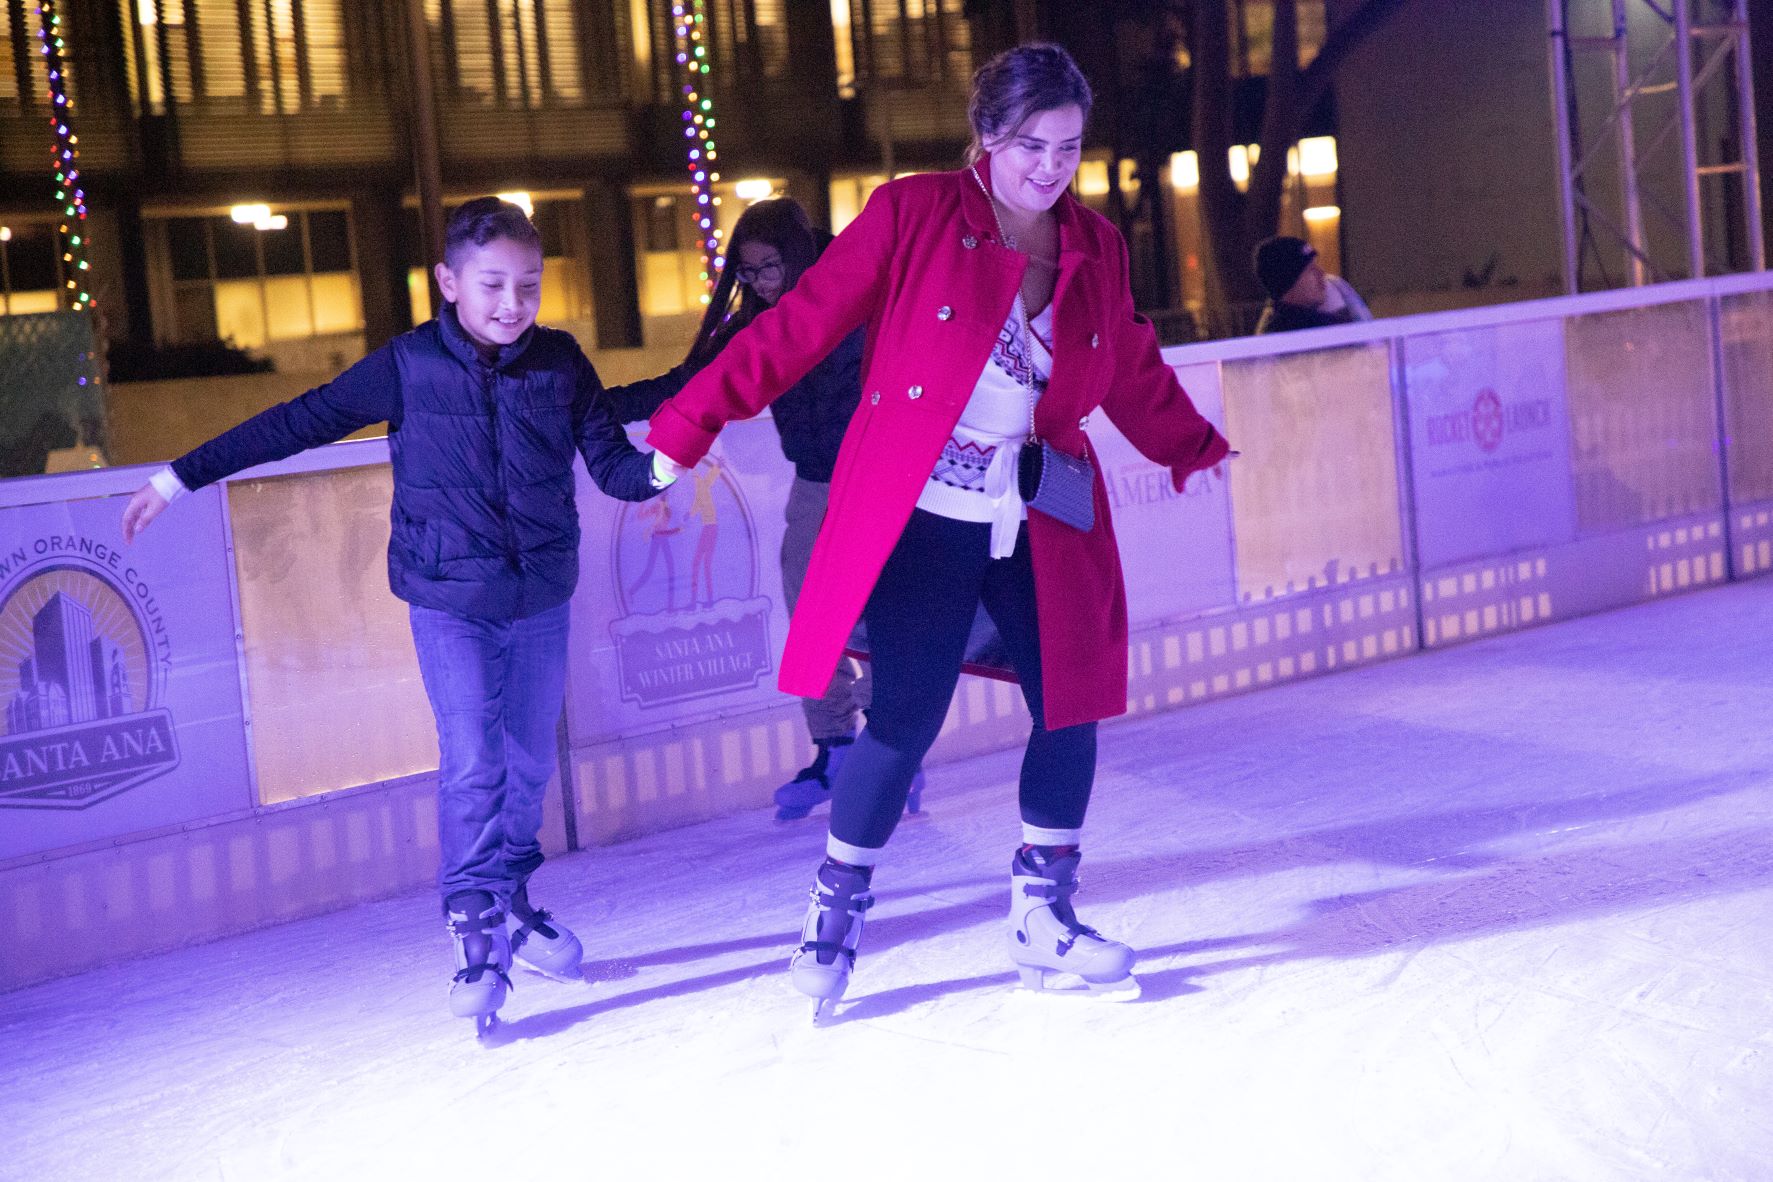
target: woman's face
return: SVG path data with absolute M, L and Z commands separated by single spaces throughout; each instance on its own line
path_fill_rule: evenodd
M 773 306 L 784 292 L 785 269 L 781 253 L 774 245 L 759 241 L 748 241 L 741 244 L 737 250 L 738 262 L 736 273 L 738 280 L 767 305 Z
M 1080 163 L 1084 116 L 1080 106 L 1070 104 L 1034 113 L 1008 135 L 988 145 L 992 151 L 990 166 L 993 193 L 1005 207 L 1032 215 L 1048 211 L 1068 187 Z

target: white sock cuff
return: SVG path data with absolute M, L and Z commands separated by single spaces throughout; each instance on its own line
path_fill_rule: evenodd
M 852 845 L 841 840 L 832 835 L 827 836 L 827 853 L 830 858 L 854 866 L 876 866 L 883 851 L 881 848 L 871 848 Z
M 1022 841 L 1027 844 L 1041 846 L 1081 845 L 1082 829 L 1048 829 L 1022 822 Z

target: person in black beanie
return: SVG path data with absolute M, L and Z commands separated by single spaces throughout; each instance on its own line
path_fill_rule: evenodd
M 1371 313 L 1345 280 L 1327 274 L 1317 261 L 1317 252 L 1308 242 L 1289 235 L 1268 238 L 1256 247 L 1253 258 L 1255 274 L 1270 298 L 1255 331 L 1262 334 L 1343 324 L 1371 318 Z

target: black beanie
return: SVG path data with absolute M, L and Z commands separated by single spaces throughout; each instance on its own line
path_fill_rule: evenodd
M 1261 242 L 1254 250 L 1254 268 L 1260 283 L 1271 299 L 1280 300 L 1293 286 L 1316 257 L 1316 250 L 1302 239 L 1288 236 L 1276 236 Z

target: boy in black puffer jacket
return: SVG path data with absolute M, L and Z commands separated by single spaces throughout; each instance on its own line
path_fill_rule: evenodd
M 571 466 L 576 450 L 599 489 L 622 500 L 646 501 L 682 470 L 631 445 L 589 361 L 569 334 L 536 325 L 542 270 L 541 238 L 521 208 L 490 196 L 468 202 L 451 216 L 437 279 L 446 302 L 439 317 L 387 343 L 329 383 L 256 416 L 174 461 L 134 494 L 123 516 L 123 535 L 131 542 L 175 497 L 245 468 L 337 440 L 374 423 L 387 421 L 394 482 L 388 568 L 391 591 L 408 604 L 422 679 L 436 718 L 440 748 L 439 791 L 440 886 L 457 956 L 450 1008 L 488 1029 L 505 997 L 511 956 L 550 976 L 577 977 L 582 950 L 576 936 L 529 901 L 526 883 L 543 860 L 538 840 L 545 787 L 556 765 L 555 728 L 564 696 L 569 600 L 577 583 L 579 528 Z

